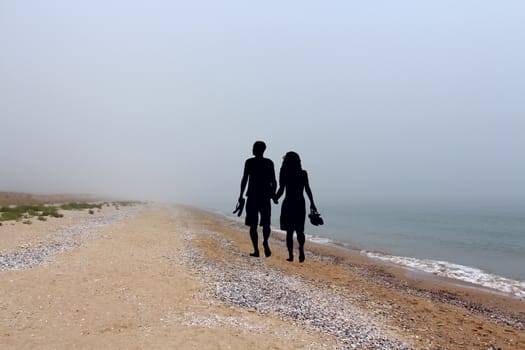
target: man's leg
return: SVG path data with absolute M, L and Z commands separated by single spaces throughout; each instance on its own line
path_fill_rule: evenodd
M 259 257 L 258 242 L 258 235 L 257 230 L 258 222 L 258 218 L 257 201 L 254 202 L 254 198 L 248 197 L 246 205 L 246 217 L 245 224 L 250 227 L 249 232 L 253 247 L 254 251 L 250 255 L 255 257 Z
M 250 253 L 250 256 L 257 257 L 259 257 L 258 240 L 257 225 L 251 225 L 250 228 L 250 236 L 252 243 L 254 251 L 253 253 Z
M 271 229 L 269 225 L 265 225 L 264 227 L 263 225 L 263 245 L 265 253 L 266 258 L 267 257 L 271 256 L 271 251 L 269 247 L 268 241 L 271 231 Z
M 261 201 L 260 205 L 261 223 L 260 223 L 263 228 L 263 244 L 266 258 L 267 257 L 271 256 L 271 251 L 269 247 L 268 241 L 271 231 L 270 224 L 271 226 L 271 205 L 270 198 L 266 198 Z

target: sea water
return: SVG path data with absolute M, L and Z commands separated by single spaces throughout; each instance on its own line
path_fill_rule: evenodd
M 317 203 L 326 225 L 315 227 L 307 223 L 305 231 L 308 239 L 327 244 L 339 243 L 350 249 L 355 249 L 372 258 L 400 265 L 413 270 L 427 272 L 437 276 L 447 277 L 494 289 L 525 300 L 525 201 L 493 202 L 474 202 L 436 203 L 396 203 L 382 204 L 348 203 L 329 204 Z M 272 221 L 274 228 L 278 228 L 280 206 L 273 206 Z
M 453 278 L 508 293 L 520 298 L 525 298 L 525 202 L 486 202 L 387 204 L 349 204 L 329 205 L 324 208 L 325 226 L 319 228 L 311 227 L 307 229 L 313 237 L 320 237 L 341 242 L 373 258 L 401 265 L 411 269 L 427 272 L 439 276 Z

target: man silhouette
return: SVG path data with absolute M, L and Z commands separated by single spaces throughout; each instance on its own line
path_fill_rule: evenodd
M 274 197 L 277 184 L 275 174 L 274 165 L 272 160 L 262 157 L 267 145 L 262 141 L 256 141 L 253 146 L 253 157 L 246 160 L 240 189 L 239 204 L 244 202 L 244 191 L 248 183 L 245 224 L 250 227 L 250 236 L 253 246 L 254 252 L 249 254 L 254 257 L 259 257 L 257 225 L 263 226 L 263 244 L 265 256 L 268 257 L 272 254 L 268 244 L 268 240 L 271 231 L 270 227 L 271 219 L 271 199 Z

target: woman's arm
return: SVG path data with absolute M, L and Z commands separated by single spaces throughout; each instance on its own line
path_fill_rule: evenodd
M 274 198 L 274 202 L 277 204 L 278 199 L 281 197 L 284 192 L 285 185 L 284 187 L 280 182 L 277 192 L 275 194 Z
M 305 191 L 309 199 L 310 203 L 310 208 L 314 210 L 318 210 L 317 209 L 314 202 L 313 195 L 311 189 L 309 185 L 308 175 L 306 171 L 304 172 L 305 176 Z
M 273 200 L 275 204 L 278 204 L 278 199 L 283 195 L 285 188 L 285 182 L 281 173 L 279 176 L 279 187 L 277 191 L 274 196 Z

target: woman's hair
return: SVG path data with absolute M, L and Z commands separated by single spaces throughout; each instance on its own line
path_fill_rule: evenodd
M 302 173 L 302 169 L 300 157 L 296 152 L 291 151 L 287 152 L 283 159 L 283 162 L 281 167 L 279 176 L 280 182 L 287 182 L 288 180 L 298 176 Z

